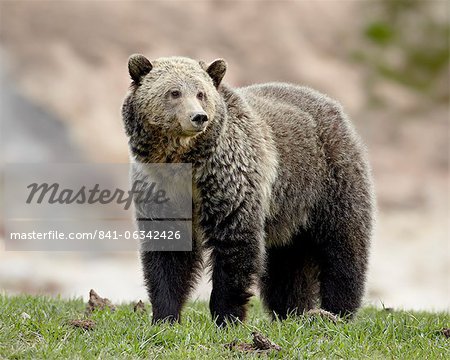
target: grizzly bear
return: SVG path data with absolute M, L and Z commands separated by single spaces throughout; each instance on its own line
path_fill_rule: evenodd
M 256 284 L 263 302 L 274 318 L 284 319 L 289 315 L 300 314 L 316 306 L 338 315 L 351 317 L 359 307 L 363 296 L 374 215 L 374 198 L 370 171 L 364 148 L 346 114 L 337 102 L 310 88 L 282 83 L 271 83 L 234 88 L 221 83 L 228 65 L 221 58 L 209 64 L 182 57 L 160 58 L 151 62 L 142 55 L 131 55 L 127 68 L 133 82 L 121 108 L 132 159 L 139 163 L 192 163 L 193 242 L 191 251 L 142 251 L 141 256 L 144 277 L 153 310 L 153 322 L 161 320 L 178 321 L 182 307 L 202 270 L 204 253 L 208 253 L 211 268 L 212 290 L 209 306 L 212 315 L 218 326 L 245 318 L 247 303 Z

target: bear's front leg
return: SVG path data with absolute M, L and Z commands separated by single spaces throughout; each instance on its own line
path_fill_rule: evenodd
M 167 321 L 172 322 L 179 321 L 182 307 L 187 299 L 192 288 L 195 284 L 200 272 L 201 266 L 201 255 L 199 249 L 193 245 L 193 250 L 188 252 L 154 251 L 145 251 L 141 252 L 141 258 L 145 282 L 152 306 L 153 315 L 152 324 L 161 321 Z
M 263 246 L 262 247 L 264 230 L 262 219 L 258 218 L 262 212 L 253 212 L 241 211 L 216 226 L 208 243 L 212 249 L 211 260 L 213 268 L 212 275 L 213 286 L 210 301 L 210 311 L 218 326 L 224 326 L 226 321 L 233 322 L 237 320 L 244 321 L 246 314 L 246 304 L 252 295 L 250 290 L 261 270 Z

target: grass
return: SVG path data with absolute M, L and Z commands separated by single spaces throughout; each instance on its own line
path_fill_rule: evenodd
M 0 358 L 14 359 L 29 358 L 150 358 L 173 359 L 207 359 L 263 357 L 264 358 L 295 359 L 332 359 L 336 358 L 349 359 L 359 358 L 380 359 L 450 359 L 450 340 L 443 335 L 442 329 L 450 327 L 450 313 L 438 313 L 389 311 L 372 308 L 363 308 L 352 322 L 340 321 L 336 324 L 320 317 L 305 317 L 291 318 L 282 322 L 271 322 L 257 299 L 251 302 L 248 322 L 218 330 L 210 319 L 207 303 L 201 302 L 189 303 L 183 313 L 182 324 L 170 325 L 165 324 L 152 326 L 149 320 L 150 309 L 147 304 L 147 313 L 135 313 L 131 304 L 120 305 L 113 313 L 109 309 L 96 311 L 89 316 L 96 324 L 94 330 L 85 330 L 68 325 L 70 320 L 86 318 L 85 305 L 81 299 L 67 300 L 38 296 L 12 296 L 0 295 Z M 251 331 L 258 331 L 282 347 L 281 351 L 273 350 L 262 353 L 241 351 L 235 348 L 230 350 L 224 345 L 237 339 L 241 342 L 252 343 Z M 23 311 L 30 316 L 22 315 Z

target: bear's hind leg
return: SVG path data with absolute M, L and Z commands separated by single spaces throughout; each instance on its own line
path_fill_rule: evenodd
M 261 296 L 264 304 L 272 314 L 273 318 L 285 319 L 290 314 L 295 315 L 300 314 L 314 307 L 318 299 L 318 268 L 314 259 L 313 250 L 307 234 L 294 236 L 291 244 L 280 247 L 271 247 L 266 250 L 266 262 L 265 271 L 261 278 Z
M 360 306 L 364 291 L 366 265 L 366 261 L 360 258 L 361 255 L 356 253 L 350 248 L 343 245 L 327 246 L 322 249 L 322 257 L 320 267 L 320 280 L 321 308 L 332 313 L 342 316 L 352 316 Z
M 325 310 L 341 316 L 352 316 L 360 306 L 364 292 L 364 289 L 367 258 L 364 250 L 356 251 L 353 246 L 349 246 L 344 241 L 336 239 L 334 243 L 326 244 L 321 248 L 320 265 L 320 281 L 321 307 Z
M 321 306 L 325 310 L 341 316 L 352 316 L 360 306 L 364 294 L 364 290 L 368 259 L 368 251 L 372 225 L 371 205 L 363 201 L 353 204 L 334 199 L 335 206 L 328 208 L 328 213 L 322 214 L 320 232 L 317 239 L 319 254 Z

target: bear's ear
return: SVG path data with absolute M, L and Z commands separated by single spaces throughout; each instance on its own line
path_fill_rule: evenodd
M 227 67 L 225 60 L 221 59 L 216 59 L 218 60 L 214 60 L 207 68 L 206 71 L 212 79 L 215 86 L 217 89 L 220 84 L 225 74 Z
M 129 57 L 128 63 L 128 67 L 129 73 L 133 81 L 138 85 L 142 77 L 146 75 L 152 70 L 153 66 L 149 60 L 144 56 L 140 54 L 134 54 Z

